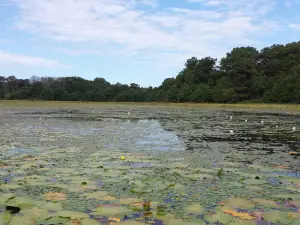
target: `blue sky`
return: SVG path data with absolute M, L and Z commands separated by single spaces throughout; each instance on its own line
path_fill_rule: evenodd
M 134 82 L 144 86 L 158 86 L 166 77 L 175 77 L 183 67 L 186 60 L 192 56 L 201 57 L 209 56 L 217 58 L 221 58 L 234 47 L 243 46 L 252 46 L 260 48 L 274 44 L 282 44 L 300 40 L 300 0 L 50 0 L 0 0 L 0 76 L 14 75 L 19 78 L 29 78 L 33 75 L 40 76 L 80 76 L 90 80 L 100 76 L 112 83 L 120 82 L 128 84 Z

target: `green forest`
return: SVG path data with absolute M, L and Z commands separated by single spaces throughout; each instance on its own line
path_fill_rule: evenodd
M 129 102 L 208 102 L 228 103 L 245 102 L 284 103 L 300 103 L 300 42 L 295 42 L 284 45 L 275 45 L 264 48 L 260 51 L 253 47 L 241 47 L 235 48 L 225 56 L 219 60 L 211 57 L 207 57 L 199 59 L 195 57 L 188 59 L 185 64 L 183 69 L 173 78 L 166 78 L 159 87 L 141 87 L 137 84 L 133 83 L 129 85 L 117 83 L 112 84 L 102 78 L 96 78 L 92 81 L 77 77 L 62 77 L 58 78 L 46 77 L 38 77 L 34 76 L 29 79 L 18 79 L 14 76 L 0 77 L 0 99 L 15 100 L 13 99 L 75 101 L 106 101 Z

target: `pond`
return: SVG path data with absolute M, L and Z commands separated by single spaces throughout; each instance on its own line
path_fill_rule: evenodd
M 30 109 L 4 111 L 0 120 L 0 224 L 19 225 L 74 224 L 85 225 L 108 224 L 132 225 L 147 224 L 165 225 L 188 224 L 214 224 L 218 225 L 259 224 L 300 224 L 300 122 L 298 114 L 241 110 L 202 110 L 194 108 L 146 107 L 129 107 L 124 106 L 108 107 L 103 106 L 93 109 Z

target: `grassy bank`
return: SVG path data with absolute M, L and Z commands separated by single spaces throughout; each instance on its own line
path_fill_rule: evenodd
M 0 108 L 54 108 L 93 108 L 102 107 L 121 106 L 150 107 L 186 107 L 197 108 L 220 109 L 232 109 L 239 110 L 237 109 L 254 110 L 268 110 L 275 111 L 296 112 L 300 112 L 300 105 L 292 104 L 255 104 L 251 103 L 235 104 L 227 104 L 205 103 L 162 103 L 158 102 L 148 103 L 141 103 L 131 102 L 127 103 L 121 102 L 82 102 L 60 101 L 39 101 L 17 100 L 2 100 L 0 103 Z

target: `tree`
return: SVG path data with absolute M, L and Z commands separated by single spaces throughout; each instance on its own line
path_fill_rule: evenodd
M 202 84 L 198 86 L 189 97 L 189 100 L 193 102 L 211 102 L 212 100 L 212 91 L 208 85 L 206 84 Z
M 186 102 L 186 101 L 199 102 L 216 102 L 229 103 L 251 101 L 289 103 L 300 103 L 300 42 L 294 42 L 284 45 L 274 45 L 264 48 L 259 51 L 252 47 L 239 47 L 233 49 L 217 63 L 217 59 L 208 56 L 203 58 L 192 57 L 187 60 L 182 70 L 173 78 L 166 78 L 159 87 L 154 87 L 144 88 L 135 83 L 127 84 L 118 83 L 114 84 L 107 82 L 104 78 L 98 77 L 93 80 L 89 80 L 79 77 L 61 77 L 57 78 L 32 76 L 30 79 L 18 79 L 14 76 L 0 77 L 0 99 L 31 99 L 54 100 L 83 101 L 131 101 L 135 102 L 152 101 Z
M 243 47 L 239 48 L 235 48 L 223 58 L 221 60 L 220 66 L 221 70 L 225 71 L 230 80 L 234 87 L 233 88 L 235 93 L 235 97 L 237 101 L 241 101 L 250 99 L 251 83 L 252 78 L 252 74 L 256 71 L 256 65 L 259 51 L 252 47 Z
M 189 87 L 189 85 L 188 84 L 184 84 L 180 89 L 177 95 L 177 100 L 181 102 L 185 102 L 189 100 L 189 96 L 191 95 L 192 91 Z
M 236 94 L 234 89 L 234 85 L 232 84 L 230 79 L 227 77 L 223 77 L 218 84 L 212 90 L 212 100 L 215 102 L 225 103 L 229 102 L 230 103 L 237 102 L 236 98 Z
M 178 100 L 178 96 L 179 90 L 175 84 L 171 86 L 168 91 L 166 96 L 166 100 L 170 102 L 177 102 Z

